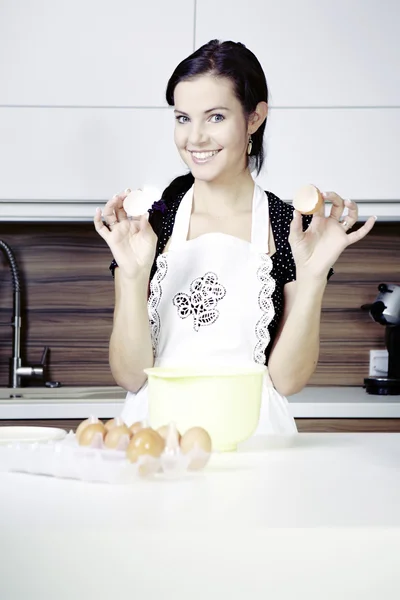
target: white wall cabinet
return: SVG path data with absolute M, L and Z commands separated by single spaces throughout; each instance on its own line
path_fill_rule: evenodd
M 361 218 L 377 213 L 380 218 L 400 220 L 400 178 L 398 164 L 400 142 L 400 47 L 397 30 L 400 22 L 400 3 L 395 0 L 279 0 L 254 0 L 251 6 L 226 0 L 151 0 L 145 3 L 128 0 L 34 0 L 3 0 L 0 4 L 0 134 L 0 220 L 91 220 L 95 208 L 124 187 L 150 186 L 160 190 L 185 169 L 173 143 L 174 116 L 164 99 L 166 83 L 176 65 L 195 48 L 212 38 L 241 40 L 260 58 L 270 87 L 270 109 L 266 138 L 266 164 L 258 183 L 289 202 L 298 187 L 308 181 L 360 202 Z
M 196 47 L 215 38 L 243 43 L 256 54 L 265 71 L 271 94 L 271 105 L 277 107 L 400 106 L 400 45 L 399 41 L 400 3 L 396 0 L 271 0 L 252 0 L 251 4 L 226 0 L 198 0 L 196 19 Z
M 267 123 L 266 136 L 266 170 L 261 179 L 263 185 L 269 187 L 284 199 L 291 199 L 297 188 L 308 182 L 313 183 L 325 190 L 334 190 L 343 196 L 362 201 L 398 201 L 400 207 L 400 171 L 399 167 L 400 109 L 381 109 L 327 109 L 323 110 L 303 109 L 272 109 Z
M 194 4 L 185 0 L 148 0 L 144 2 L 132 0 L 0 0 L 0 105 L 31 106 L 163 106 L 166 83 L 182 56 L 193 52 L 193 24 Z
M 122 109 L 34 108 L 10 108 L 0 110 L 0 164 L 6 165 L 0 181 L 1 198 L 12 200 L 63 200 L 67 201 L 102 200 L 127 187 L 135 188 L 144 185 L 162 186 L 183 170 L 183 164 L 176 151 L 173 140 L 174 115 L 171 109 L 157 109 L 147 108 L 126 110 Z
M 173 177 L 185 172 L 186 168 L 179 157 L 173 142 L 174 118 L 171 109 L 90 109 L 69 109 L 9 108 L 0 111 L 0 164 L 5 165 L 0 184 L 2 195 L 0 218 L 22 215 L 39 203 L 46 207 L 38 213 L 43 218 L 51 207 L 53 217 L 63 204 L 72 204 L 66 214 L 73 218 L 82 217 L 80 203 L 92 207 L 102 204 L 117 191 L 130 187 L 153 186 L 161 191 Z M 400 188 L 400 172 L 397 167 L 397 149 L 389 143 L 400 139 L 400 109 L 390 111 L 370 109 L 355 112 L 351 110 L 272 109 L 267 125 L 265 167 L 257 182 L 289 202 L 297 188 L 310 181 L 325 190 L 335 190 L 341 195 L 364 203 L 368 212 L 368 202 L 375 201 L 379 216 L 400 217 L 400 204 L 397 193 Z M 148 136 L 149 121 L 157 132 L 157 139 Z

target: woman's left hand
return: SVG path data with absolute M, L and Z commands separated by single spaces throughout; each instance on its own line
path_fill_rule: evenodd
M 377 218 L 372 216 L 356 231 L 348 232 L 358 220 L 358 208 L 356 203 L 350 200 L 344 200 L 337 194 L 333 192 L 322 193 L 324 200 L 332 202 L 332 206 L 329 217 L 325 217 L 325 206 L 315 213 L 307 230 L 303 232 L 301 213 L 295 210 L 290 229 L 289 240 L 296 266 L 297 278 L 302 275 L 313 278 L 326 280 L 329 271 L 345 248 L 364 238 L 372 229 Z M 344 208 L 348 208 L 348 214 L 342 219 Z

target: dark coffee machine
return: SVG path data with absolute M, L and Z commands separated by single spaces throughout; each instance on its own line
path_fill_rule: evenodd
M 369 377 L 364 379 L 364 387 L 369 394 L 384 395 L 393 395 L 400 394 L 400 286 L 390 285 L 382 283 L 378 287 L 379 293 L 375 301 L 371 304 L 362 306 L 362 310 L 368 310 L 373 320 L 381 324 L 386 326 L 385 337 L 385 342 L 388 353 L 388 377 Z

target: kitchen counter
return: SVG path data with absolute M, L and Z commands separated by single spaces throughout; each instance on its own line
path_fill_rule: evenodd
M 102 418 L 116 417 L 120 413 L 126 394 L 124 390 L 116 386 L 114 387 L 63 387 L 54 389 L 22 388 L 15 390 L 0 387 L 0 420 L 23 419 L 83 419 L 92 414 Z M 309 387 L 288 398 L 292 415 L 297 418 L 400 418 L 400 396 L 376 396 L 367 394 L 362 387 Z M 10 398 L 10 392 L 18 397 Z
M 100 418 L 107 418 L 119 415 L 127 392 L 118 386 L 71 387 L 49 388 L 20 388 L 16 389 L 0 388 L 0 420 L 21 419 L 79 419 L 94 415 Z
M 400 434 L 314 434 L 276 438 L 260 438 L 240 452 L 214 455 L 205 471 L 186 475 L 182 480 L 139 480 L 133 484 L 115 486 L 13 473 L 0 474 L 1 503 L 0 530 L 3 551 L 0 563 L 1 597 L 7 600 L 34 598 L 65 600 L 72 598 L 125 598 L 127 589 L 133 597 L 148 600 L 213 599 L 228 597 L 232 600 L 264 599 L 353 600 L 399 599 L 400 576 Z

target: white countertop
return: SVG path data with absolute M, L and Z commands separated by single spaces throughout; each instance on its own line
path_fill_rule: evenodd
M 126 395 L 125 391 L 118 387 L 105 387 L 69 388 L 65 387 L 54 390 L 45 389 L 42 395 L 34 388 L 27 388 L 26 392 L 32 397 L 26 398 L 3 399 L 6 388 L 0 388 L 0 419 L 76 419 L 85 418 L 92 414 L 100 418 L 109 418 L 119 415 Z M 362 387 L 309 387 L 288 398 L 292 415 L 296 418 L 400 418 L 400 395 L 392 396 L 379 396 L 367 394 Z
M 318 387 L 308 386 L 299 393 L 288 398 L 292 415 L 297 418 L 400 418 L 400 395 L 382 396 L 368 394 L 363 387 L 343 387 L 339 386 L 329 387 Z
M 1 503 L 0 526 L 2 553 L 0 564 L 1 597 L 5 600 L 32 598 L 65 600 L 73 598 L 125 598 L 128 589 L 132 597 L 148 600 L 227 598 L 234 600 L 262 599 L 355 600 L 398 599 L 400 580 L 400 433 L 310 434 L 306 433 L 279 439 L 260 439 L 258 450 L 214 455 L 206 469 L 177 480 L 154 479 L 116 486 L 12 473 L 0 474 Z

